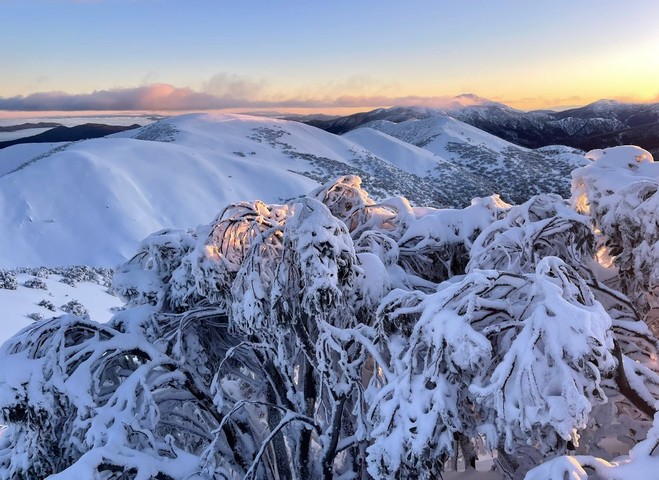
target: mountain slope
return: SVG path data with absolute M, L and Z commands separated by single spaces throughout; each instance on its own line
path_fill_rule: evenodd
M 651 104 L 635 104 L 623 103 L 611 100 L 601 100 L 585 106 L 559 112 L 524 112 L 512 109 L 493 109 L 475 107 L 447 113 L 453 117 L 496 135 L 524 146 L 535 148 L 551 144 L 563 144 L 582 149 L 603 148 L 628 143 L 638 144 L 651 151 L 659 142 L 659 103 Z M 651 130 L 654 135 L 647 135 Z M 624 132 L 624 136 L 619 135 Z
M 352 131 L 342 136 L 369 151 L 371 159 L 377 158 L 382 159 L 399 169 L 410 174 L 408 177 L 413 184 L 402 183 L 406 191 L 401 192 L 405 197 L 413 198 L 422 192 L 428 192 L 431 202 L 426 204 L 437 206 L 459 207 L 468 205 L 473 198 L 479 196 L 486 196 L 496 193 L 496 186 L 482 177 L 473 174 L 468 170 L 447 160 L 439 155 L 371 128 L 361 128 Z M 399 174 L 396 179 L 400 181 L 403 175 Z
M 29 162 L 27 166 L 0 177 L 0 223 L 3 233 L 0 237 L 0 266 L 19 266 L 60 265 L 73 263 L 112 266 L 134 250 L 136 243 L 150 232 L 166 227 L 186 225 L 209 221 L 227 202 L 249 198 L 264 198 L 275 201 L 313 188 L 317 183 L 299 175 L 292 175 L 279 165 L 271 165 L 264 157 L 248 162 L 232 153 L 216 152 L 209 145 L 192 148 L 184 144 L 143 141 L 127 138 L 104 138 L 69 144 L 63 149 Z
M 426 205 L 467 204 L 472 196 L 490 193 L 477 178 L 463 184 L 463 191 L 451 193 L 439 179 L 451 176 L 461 179 L 469 177 L 461 169 L 427 152 L 417 150 L 383 134 L 377 134 L 377 152 L 389 152 L 384 159 L 358 143 L 297 122 L 235 115 L 184 115 L 104 138 L 68 143 L 19 145 L 2 150 L 0 161 L 0 267 L 81 264 L 112 266 L 134 251 L 137 242 L 150 233 L 163 228 L 182 227 L 208 221 L 229 202 L 259 198 L 267 202 L 281 202 L 309 191 L 319 184 L 346 174 L 360 174 L 366 187 L 376 199 L 405 194 L 413 202 Z M 428 169 L 436 172 L 426 179 Z
M 468 171 L 472 175 L 482 179 L 507 201 L 520 203 L 531 196 L 539 193 L 554 192 L 569 197 L 570 187 L 570 172 L 575 168 L 584 164 L 585 160 L 581 153 L 562 147 L 532 150 L 515 145 L 476 128 L 443 115 L 436 114 L 423 119 L 414 119 L 396 123 L 385 121 L 377 121 L 365 125 L 429 151 Z

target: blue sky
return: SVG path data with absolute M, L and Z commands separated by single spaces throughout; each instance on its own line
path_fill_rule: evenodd
M 34 109 L 73 105 L 77 108 L 100 106 L 149 108 L 165 95 L 167 108 L 241 106 L 252 107 L 365 108 L 389 104 L 439 101 L 443 97 L 469 92 L 524 108 L 582 104 L 601 98 L 655 102 L 659 93 L 659 2 L 648 0 L 629 2 L 603 0 L 567 1 L 406 1 L 372 0 L 294 1 L 106 0 L 74 1 L 0 0 L 0 109 Z M 92 93 L 101 91 L 104 95 L 101 104 Z

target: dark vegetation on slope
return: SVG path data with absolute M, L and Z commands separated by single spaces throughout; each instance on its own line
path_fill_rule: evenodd
M 59 126 L 37 135 L 22 138 L 10 141 L 0 142 L 0 149 L 18 144 L 31 143 L 43 143 L 73 141 L 103 137 L 112 134 L 128 130 L 139 128 L 141 125 L 135 124 L 128 126 L 120 126 L 100 124 L 89 123 L 72 127 Z
M 0 126 L 0 132 L 12 132 L 29 129 L 40 128 L 54 128 L 59 126 L 62 124 L 51 122 L 39 122 L 37 123 L 25 123 L 16 125 L 4 126 Z

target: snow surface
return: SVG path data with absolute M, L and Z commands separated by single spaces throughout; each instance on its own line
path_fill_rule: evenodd
M 450 151 L 446 149 L 446 144 L 451 141 L 466 142 L 473 145 L 483 144 L 495 151 L 500 152 L 507 148 L 515 145 L 491 134 L 447 116 L 436 113 L 428 118 L 410 120 L 399 123 L 394 123 L 386 121 L 378 121 L 365 125 L 391 135 L 404 141 L 424 148 L 444 158 L 448 158 L 452 156 Z
M 16 277 L 18 286 L 16 290 L 0 289 L 0 303 L 2 315 L 0 319 L 0 345 L 18 331 L 34 322 L 28 315 L 36 313 L 41 315 L 45 319 L 67 314 L 61 307 L 71 301 L 76 300 L 85 307 L 91 318 L 99 322 L 106 322 L 114 315 L 112 310 L 120 307 L 124 304 L 120 299 L 108 292 L 108 287 L 92 282 L 76 282 L 75 286 L 62 282 L 63 275 L 52 274 L 45 278 L 39 278 L 45 283 L 46 289 L 27 287 L 24 282 L 37 278 L 29 273 L 18 273 Z M 51 303 L 55 309 L 54 311 L 37 304 L 45 300 Z
M 66 144 L 64 143 L 30 143 L 28 144 L 21 144 L 9 147 L 4 149 L 0 149 L 0 177 L 5 175 L 25 166 L 33 160 L 37 159 L 43 155 L 46 155 L 54 149 Z
M 263 123 L 261 119 L 200 116 L 188 116 L 172 121 L 171 125 L 179 132 L 175 142 L 146 141 L 133 139 L 128 135 L 70 143 L 62 150 L 43 156 L 44 148 L 30 146 L 10 147 L 2 154 L 11 160 L 0 180 L 0 223 L 3 234 L 0 240 L 0 263 L 2 267 L 80 264 L 112 266 L 133 252 L 139 240 L 155 230 L 206 222 L 227 204 L 240 199 L 262 198 L 268 201 L 279 201 L 309 190 L 317 185 L 315 181 L 289 172 L 295 165 L 283 155 L 274 156 L 270 146 L 245 138 Z M 7 173 L 9 169 L 27 163 L 24 169 Z M 218 137 L 218 126 L 224 134 Z M 321 149 L 326 154 L 329 146 Z
M 445 158 L 429 151 L 398 139 L 389 136 L 382 132 L 367 127 L 350 131 L 342 136 L 362 146 L 382 158 L 391 158 L 391 162 L 400 168 L 414 174 L 420 175 L 424 175 L 437 166 L 438 163 L 448 163 Z

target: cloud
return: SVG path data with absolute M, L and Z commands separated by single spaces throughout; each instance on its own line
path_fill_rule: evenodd
M 139 87 L 107 90 L 100 90 L 84 94 L 70 94 L 62 92 L 45 92 L 5 98 L 0 97 L 0 110 L 23 111 L 43 111 L 56 110 L 61 111 L 114 110 L 196 110 L 229 108 L 242 106 L 239 101 L 229 98 L 216 97 L 208 93 L 195 91 L 188 88 L 180 88 L 165 84 L 153 84 Z
M 262 94 L 266 86 L 265 80 L 255 80 L 235 74 L 222 73 L 212 76 L 203 86 L 203 91 L 216 97 L 228 99 L 229 98 L 236 98 L 245 99 L 254 98 Z
M 131 88 L 122 88 L 96 91 L 82 94 L 70 94 L 62 92 L 47 92 L 35 93 L 24 96 L 0 97 L 0 110 L 12 111 L 194 111 L 232 109 L 292 109 L 369 108 L 395 106 L 424 106 L 434 108 L 449 108 L 459 102 L 463 105 L 481 101 L 476 97 L 467 95 L 459 98 L 447 96 L 392 96 L 392 88 L 380 88 L 378 94 L 341 94 L 340 88 L 330 89 L 323 94 L 321 88 L 310 91 L 299 91 L 295 96 L 269 92 L 265 81 L 257 81 L 232 74 L 218 74 L 203 85 L 203 92 L 184 87 L 176 87 L 168 84 L 158 83 Z M 495 99 L 509 105 L 546 104 L 547 100 L 539 98 L 509 99 Z M 550 100 L 557 105 L 567 102 L 578 103 L 582 98 L 575 96 Z M 351 80 L 347 83 L 360 92 L 368 91 L 361 81 Z
M 535 109 L 562 109 L 587 103 L 588 99 L 582 97 L 577 95 L 573 95 L 571 96 L 549 98 L 544 96 L 531 96 L 516 98 L 511 98 L 503 96 L 495 96 L 491 97 L 491 100 L 505 104 L 514 108 L 519 108 L 525 110 L 530 108 Z
M 0 110 L 19 111 L 48 111 L 52 110 L 69 111 L 100 110 L 169 110 L 173 111 L 194 110 L 213 110 L 227 108 L 256 108 L 353 107 L 421 103 L 427 100 L 419 97 L 346 96 L 319 98 L 258 98 L 263 88 L 262 82 L 247 81 L 239 78 L 226 75 L 217 75 L 205 84 L 203 92 L 161 83 L 132 88 L 122 88 L 107 90 L 98 90 L 91 93 L 73 94 L 61 92 L 44 92 L 21 96 L 0 98 Z
M 83 111 L 87 110 L 104 111 L 122 110 L 127 111 L 148 111 L 152 110 L 165 111 L 210 110 L 233 108 L 302 108 L 371 107 L 400 105 L 404 106 L 423 105 L 430 107 L 446 107 L 456 100 L 452 97 L 440 96 L 429 97 L 419 96 L 362 95 L 317 95 L 292 97 L 280 94 L 269 96 L 262 94 L 265 88 L 265 82 L 257 82 L 236 76 L 222 74 L 215 76 L 204 85 L 204 91 L 196 91 L 189 88 L 181 88 L 166 84 L 154 84 L 131 88 L 100 90 L 84 94 L 70 94 L 62 92 L 45 92 L 13 97 L 0 98 L 0 110 L 17 111 Z
M 295 87 L 294 94 L 284 92 L 270 85 L 267 81 L 230 73 L 218 73 L 202 84 L 199 90 L 162 83 L 154 83 L 158 76 L 157 72 L 149 72 L 142 80 L 142 85 L 137 87 L 109 89 L 77 94 L 55 91 L 34 93 L 22 96 L 0 97 L 0 110 L 15 111 L 173 111 L 280 108 L 353 108 L 401 105 L 425 105 L 431 107 L 444 107 L 453 100 L 448 97 L 396 96 L 400 89 L 397 83 L 388 83 L 366 76 L 353 76 L 342 79 L 332 79 L 313 85 Z

